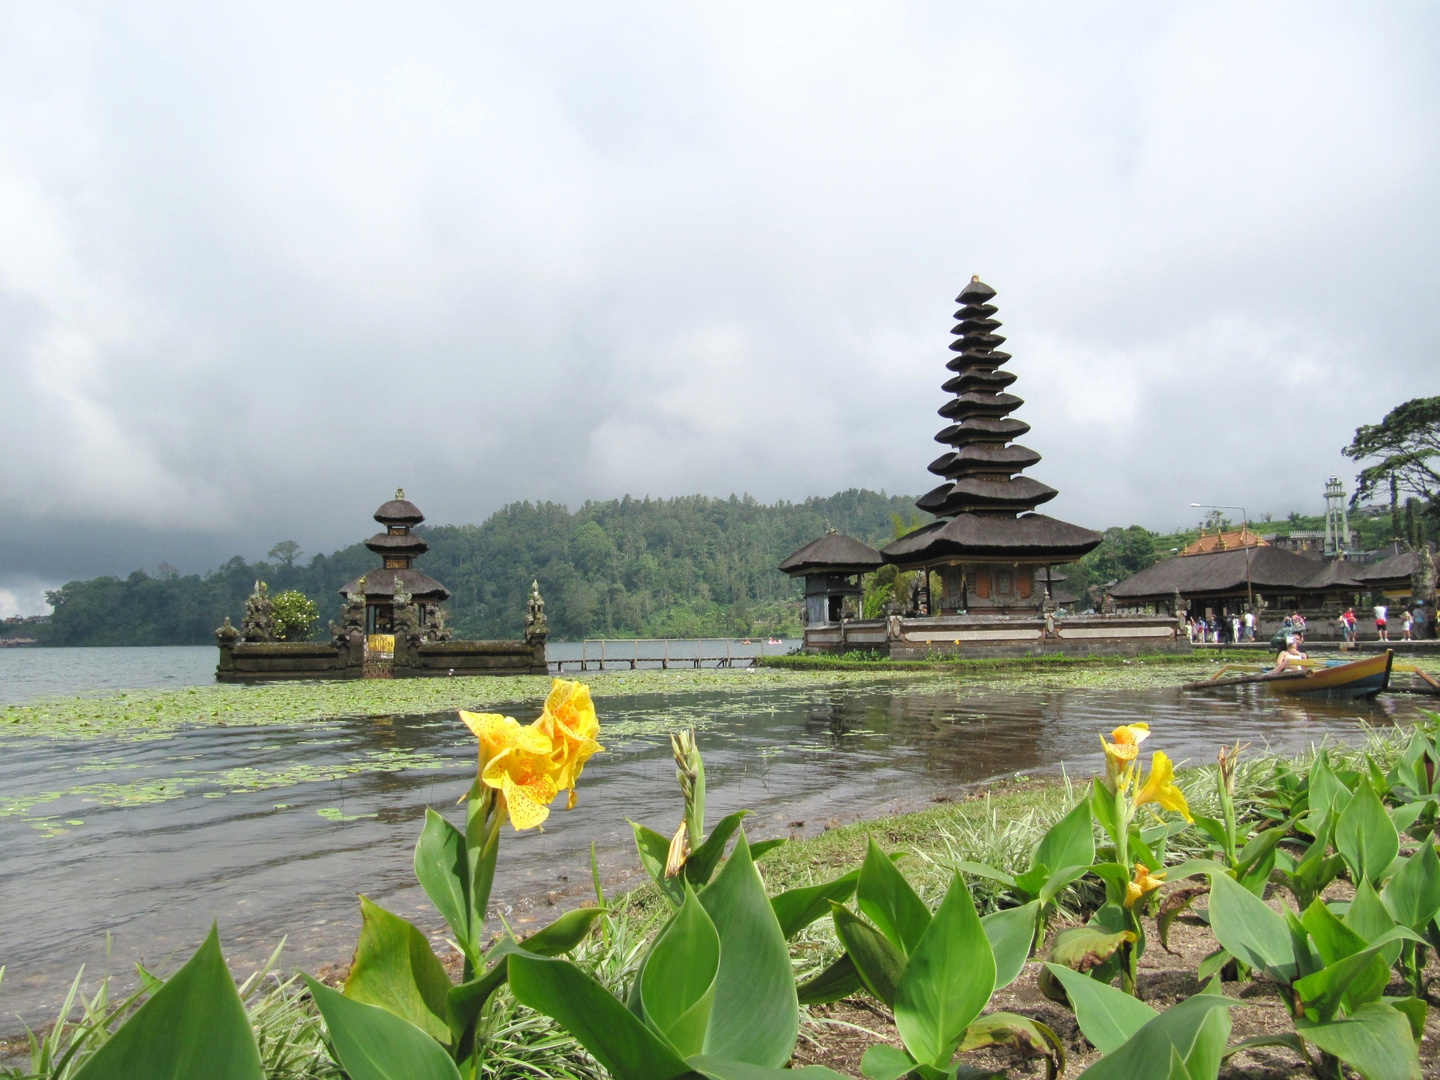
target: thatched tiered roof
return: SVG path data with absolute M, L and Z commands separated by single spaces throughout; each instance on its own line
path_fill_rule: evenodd
M 413 503 L 405 499 L 403 489 L 397 489 L 395 498 L 381 505 L 374 514 L 374 519 L 386 527 L 386 531 L 375 535 L 365 542 L 366 546 L 385 560 L 385 564 L 346 584 L 340 591 L 343 596 L 361 590 L 360 582 L 364 582 L 363 592 L 369 602 L 391 603 L 394 597 L 396 582 L 400 581 L 416 603 L 437 604 L 447 599 L 450 593 L 442 584 L 413 567 L 414 559 L 428 551 L 428 544 L 411 529 L 426 519 Z
M 934 438 L 949 449 L 930 464 L 929 470 L 945 481 L 916 501 L 919 508 L 941 519 L 885 547 L 881 553 L 887 561 L 908 566 L 973 559 L 1071 561 L 1098 546 L 1101 534 L 1032 512 L 1035 507 L 1055 497 L 1057 490 L 1020 473 L 1042 460 L 1036 451 L 1011 441 L 1029 432 L 1029 425 L 1010 416 L 1024 401 L 1006 391 L 1017 377 L 1001 367 L 1012 357 L 998 348 L 1007 339 L 993 332 L 999 328 L 993 290 L 975 276 L 956 298 L 960 305 L 947 369 L 955 374 L 941 385 L 952 396 L 938 411 L 949 423 Z
M 873 572 L 885 562 L 879 552 L 855 538 L 832 532 L 802 547 L 782 561 L 778 568 L 787 575 L 798 576 L 828 573 L 852 574 Z

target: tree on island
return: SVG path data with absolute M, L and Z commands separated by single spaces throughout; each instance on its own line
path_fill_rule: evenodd
M 267 558 L 273 558 L 287 569 L 292 569 L 295 561 L 303 551 L 301 547 L 295 540 L 283 540 L 274 545 L 267 554 Z
M 1356 462 L 1372 461 L 1357 476 L 1352 505 L 1388 487 L 1393 530 L 1396 539 L 1401 538 L 1399 499 L 1401 491 L 1417 496 L 1428 504 L 1421 513 L 1430 520 L 1431 528 L 1418 530 L 1422 532 L 1433 531 L 1435 520 L 1440 514 L 1440 446 L 1440 396 L 1411 399 L 1393 409 L 1377 424 L 1358 427 L 1353 440 L 1342 452 Z M 1414 527 L 1405 530 L 1407 540 L 1416 543 Z
M 303 641 L 308 639 L 319 618 L 318 606 L 302 593 L 294 590 L 288 590 L 273 597 L 272 604 L 276 638 L 281 641 Z

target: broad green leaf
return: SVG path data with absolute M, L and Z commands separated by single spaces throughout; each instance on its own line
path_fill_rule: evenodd
M 871 925 L 841 906 L 832 904 L 832 914 L 838 936 L 866 989 L 874 996 L 888 1006 L 893 1006 L 900 977 L 906 965 L 906 958 L 897 946 Z
M 1103 1054 L 1113 1053 L 1158 1014 L 1156 1010 L 1128 993 L 1102 983 L 1062 965 L 1050 963 L 1046 965 L 1052 975 L 1065 989 L 1081 1032 Z
M 917 1062 L 905 1051 L 886 1044 L 881 1043 L 872 1045 L 865 1051 L 861 1061 L 861 1073 L 868 1080 L 897 1080 L 916 1068 Z
M 1193 824 L 1217 844 L 1223 848 L 1228 838 L 1224 824 L 1218 820 L 1197 813 L 1193 815 Z
M 431 901 L 450 926 L 455 939 L 472 959 L 476 951 L 475 943 L 480 927 L 471 927 L 470 872 L 466 843 L 463 833 L 433 809 L 427 807 L 426 820 L 414 852 L 414 868 L 417 879 Z
M 1052 941 L 1049 960 L 1075 971 L 1087 972 L 1107 961 L 1123 944 L 1136 942 L 1136 934 L 1128 930 L 1112 933 L 1094 926 L 1071 927 L 1058 933 Z
M 907 1049 L 919 1060 L 939 1069 L 947 1066 L 968 1027 L 982 1011 L 994 990 L 996 969 L 992 950 L 962 875 L 956 874 L 928 927 L 912 951 L 900 978 L 893 1009 L 896 1026 Z
M 362 895 L 360 899 L 363 919 L 362 929 L 343 992 L 350 999 L 383 1008 L 411 1023 L 442 1043 L 450 1042 L 451 1034 L 447 1021 L 446 998 L 452 984 L 424 934 L 407 921 L 374 904 Z
M 674 907 L 678 907 L 684 900 L 684 885 L 679 875 L 670 879 L 664 875 L 671 840 L 632 820 L 631 825 L 642 866 Z
M 996 971 L 994 990 L 1010 985 L 1019 975 L 1029 957 L 1035 933 L 1036 920 L 1042 901 L 1036 900 L 1022 906 L 993 912 L 981 918 L 981 923 L 994 955 Z
M 688 1059 L 688 1063 L 700 1074 L 713 1080 L 793 1080 L 798 1077 L 807 1080 L 847 1080 L 851 1079 L 822 1066 L 813 1065 L 795 1069 L 780 1069 L 717 1058 L 706 1055 L 696 1055 Z
M 997 1012 L 980 1017 L 967 1028 L 958 1050 L 962 1053 L 989 1047 L 1008 1047 L 1018 1051 L 1023 1058 L 1031 1059 L 1043 1057 L 1050 1059 L 1049 1074 L 1058 1075 L 1064 1072 L 1066 1057 L 1063 1044 L 1054 1031 L 1038 1020 L 1008 1012 Z
M 1212 931 L 1219 942 L 1231 955 L 1253 967 L 1268 971 L 1285 985 L 1296 977 L 1297 967 L 1290 929 L 1284 918 L 1247 890 L 1220 871 L 1211 874 L 1211 896 L 1209 911 Z
M 1300 919 L 1326 965 L 1333 964 L 1364 949 L 1367 943 L 1366 939 L 1347 926 L 1333 914 L 1323 900 L 1316 898 Z
M 1373 943 L 1396 925 L 1390 914 L 1368 880 L 1362 880 L 1357 887 L 1343 919 L 1344 924 L 1362 937 L 1368 943 Z M 1399 955 L 1400 947 L 1398 941 L 1386 951 L 1386 965 L 1393 964 Z
M 860 872 L 856 870 L 830 881 L 819 884 L 785 891 L 771 898 L 771 905 L 775 913 L 783 934 L 787 940 L 815 921 L 830 913 L 830 902 L 843 903 L 854 893 Z
M 1309 773 L 1308 802 L 1312 814 L 1316 812 L 1322 815 L 1337 815 L 1345 809 L 1351 798 L 1351 792 L 1339 779 L 1330 766 L 1327 755 L 1322 753 L 1316 760 Z
M 1031 867 L 1043 865 L 1055 869 L 1089 865 L 1095 861 L 1094 839 L 1091 807 L 1088 793 L 1044 834 L 1031 860 Z
M 1360 781 L 1350 802 L 1339 816 L 1335 831 L 1335 845 L 1347 862 L 1356 881 L 1362 876 L 1379 882 L 1399 851 L 1399 838 L 1394 824 L 1367 778 Z
M 558 956 L 576 947 L 585 937 L 595 922 L 606 914 L 605 908 L 587 907 L 575 909 L 562 915 L 547 926 L 520 941 L 520 946 L 530 952 L 544 956 Z
M 1390 953 L 1398 954 L 1398 944 L 1401 939 L 1415 939 L 1419 937 L 1405 927 L 1392 927 L 1365 948 L 1296 981 L 1292 988 L 1303 1002 L 1315 1009 L 1322 1020 L 1330 1020 L 1343 1002 L 1348 1012 L 1353 1010 L 1353 1006 L 1377 999 L 1389 982 Z
M 1138 1080 L 1150 1077 L 1170 1077 L 1174 1052 L 1184 1061 L 1189 1061 L 1204 1030 L 1206 1017 L 1215 1009 L 1244 1006 L 1243 1002 L 1214 993 L 1199 993 L 1181 1002 L 1150 1020 L 1119 1048 L 1103 1057 L 1079 1075 L 1087 1080 Z
M 686 900 L 652 947 L 643 970 L 641 998 L 646 1021 L 684 1057 L 703 1051 L 715 991 L 716 974 L 720 961 L 720 939 L 713 924 L 693 892 L 687 889 Z
M 953 863 L 953 869 L 999 882 L 1011 888 L 1021 887 L 1016 877 L 1006 872 L 982 863 L 961 860 Z
M 202 1076 L 209 1080 L 263 1080 L 264 1075 L 255 1038 L 220 948 L 218 930 L 215 925 L 191 959 L 157 991 L 74 1074 L 75 1080 L 188 1080 Z
M 1090 791 L 1090 808 L 1095 819 L 1113 840 L 1118 832 L 1118 821 L 1115 805 L 1115 796 L 1103 783 L 1093 782 Z
M 700 847 L 692 852 L 685 864 L 685 876 L 694 888 L 699 889 L 708 883 L 721 859 L 725 847 L 745 816 L 751 813 L 747 810 L 741 810 L 728 815 L 719 822 Z
M 1411 1037 L 1410 1023 L 1405 1014 L 1385 1003 L 1373 1002 L 1360 1006 L 1352 1015 L 1325 1023 L 1313 1023 L 1302 1019 L 1296 1021 L 1296 1028 L 1301 1037 L 1350 1065 L 1368 1080 L 1420 1080 L 1422 1074 L 1415 1042 Z
M 1242 875 L 1266 857 L 1289 832 L 1288 827 L 1282 826 L 1263 831 L 1247 842 L 1237 855 L 1239 870 Z
M 585 1047 L 616 1080 L 674 1080 L 691 1071 L 690 1066 L 666 1043 L 584 970 L 567 960 L 532 956 L 518 950 L 509 956 L 509 980 L 512 993 L 521 1004 L 553 1018 Z
M 931 921 L 931 914 L 890 858 L 883 853 L 872 837 L 869 841 L 867 853 L 861 868 L 856 891 L 857 905 L 876 927 L 908 955 L 913 951 Z
M 506 982 L 508 971 L 508 958 L 502 957 L 500 961 L 479 977 L 451 988 L 446 995 L 446 1019 L 452 1035 L 451 1045 L 468 1049 L 467 1036 L 471 1034 L 475 1023 L 486 1002 L 496 989 Z
M 839 1000 L 863 989 L 864 985 L 848 952 L 797 988 L 798 1003 L 802 1005 L 821 1004 Z
M 420 1029 L 385 1009 L 353 1000 L 305 975 L 312 997 L 328 1029 L 336 1058 L 351 1080 L 460 1080 L 459 1070 L 441 1045 Z
M 1225 1053 L 1233 1025 L 1228 1008 L 1211 1010 L 1200 1024 L 1190 1051 L 1184 1056 L 1187 1070 L 1193 1080 L 1217 1080 L 1220 1069 L 1225 1059 Z M 1219 981 L 1215 979 L 1205 992 L 1222 997 Z
M 1440 910 L 1440 860 L 1437 856 L 1433 842 L 1427 839 L 1414 854 L 1409 857 L 1385 886 L 1381 898 L 1390 914 L 1396 921 L 1417 931 L 1423 929 Z
M 788 947 L 741 829 L 730 857 L 699 897 L 719 936 L 721 952 L 705 1052 L 708 1056 L 778 1068 L 790 1058 L 798 1032 L 799 1016 L 797 995 Z
M 1089 870 L 1089 864 L 1061 867 L 1050 875 L 1040 889 L 1037 898 L 1044 903 L 1048 903 L 1067 886 L 1083 877 Z
M 757 861 L 770 851 L 779 847 L 788 842 L 787 838 L 772 838 L 754 842 L 750 846 L 752 859 Z
M 485 795 L 477 779 L 466 802 L 466 822 L 465 835 L 467 858 L 470 868 L 469 903 L 471 908 L 470 919 L 474 940 L 479 942 L 490 898 L 498 853 L 498 818 L 487 818 L 485 811 L 495 794 Z M 491 824 L 496 826 L 495 832 L 490 831 Z
M 1405 1014 L 1410 1024 L 1412 1037 L 1418 1043 L 1423 1039 L 1428 1008 L 1427 1001 L 1413 996 L 1404 998 L 1384 998 L 1385 1003 Z

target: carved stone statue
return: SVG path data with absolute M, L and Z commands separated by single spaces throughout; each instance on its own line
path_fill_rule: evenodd
M 446 624 L 446 613 L 442 606 L 436 605 L 430 609 L 431 613 L 426 629 L 425 637 L 428 642 L 438 643 L 451 641 L 454 637 L 453 632 Z
M 273 606 L 268 594 L 268 585 L 263 581 L 256 581 L 253 594 L 247 599 L 239 635 L 247 643 L 271 642 L 276 641 Z
M 406 589 L 398 575 L 394 585 L 394 597 L 393 616 L 394 632 L 398 639 L 401 635 L 413 647 L 417 647 L 424 641 L 424 634 L 419 622 L 418 611 L 412 596 Z
M 538 587 L 538 580 L 532 579 L 532 589 L 528 599 L 524 623 L 524 640 L 530 644 L 542 644 L 548 639 L 548 625 L 544 611 L 544 603 Z
M 357 583 L 357 589 L 347 594 L 346 603 L 342 609 L 342 620 L 338 626 L 333 620 L 328 623 L 334 645 L 343 648 L 364 638 L 366 626 L 365 578 L 361 577 Z
M 215 637 L 219 646 L 232 645 L 240 639 L 241 633 L 232 624 L 229 616 L 227 614 L 222 625 L 215 630 Z

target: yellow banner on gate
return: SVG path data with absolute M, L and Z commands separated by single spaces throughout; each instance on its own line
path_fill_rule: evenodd
M 393 657 L 395 644 L 395 634 L 372 634 L 367 637 L 367 651 L 370 655 Z

